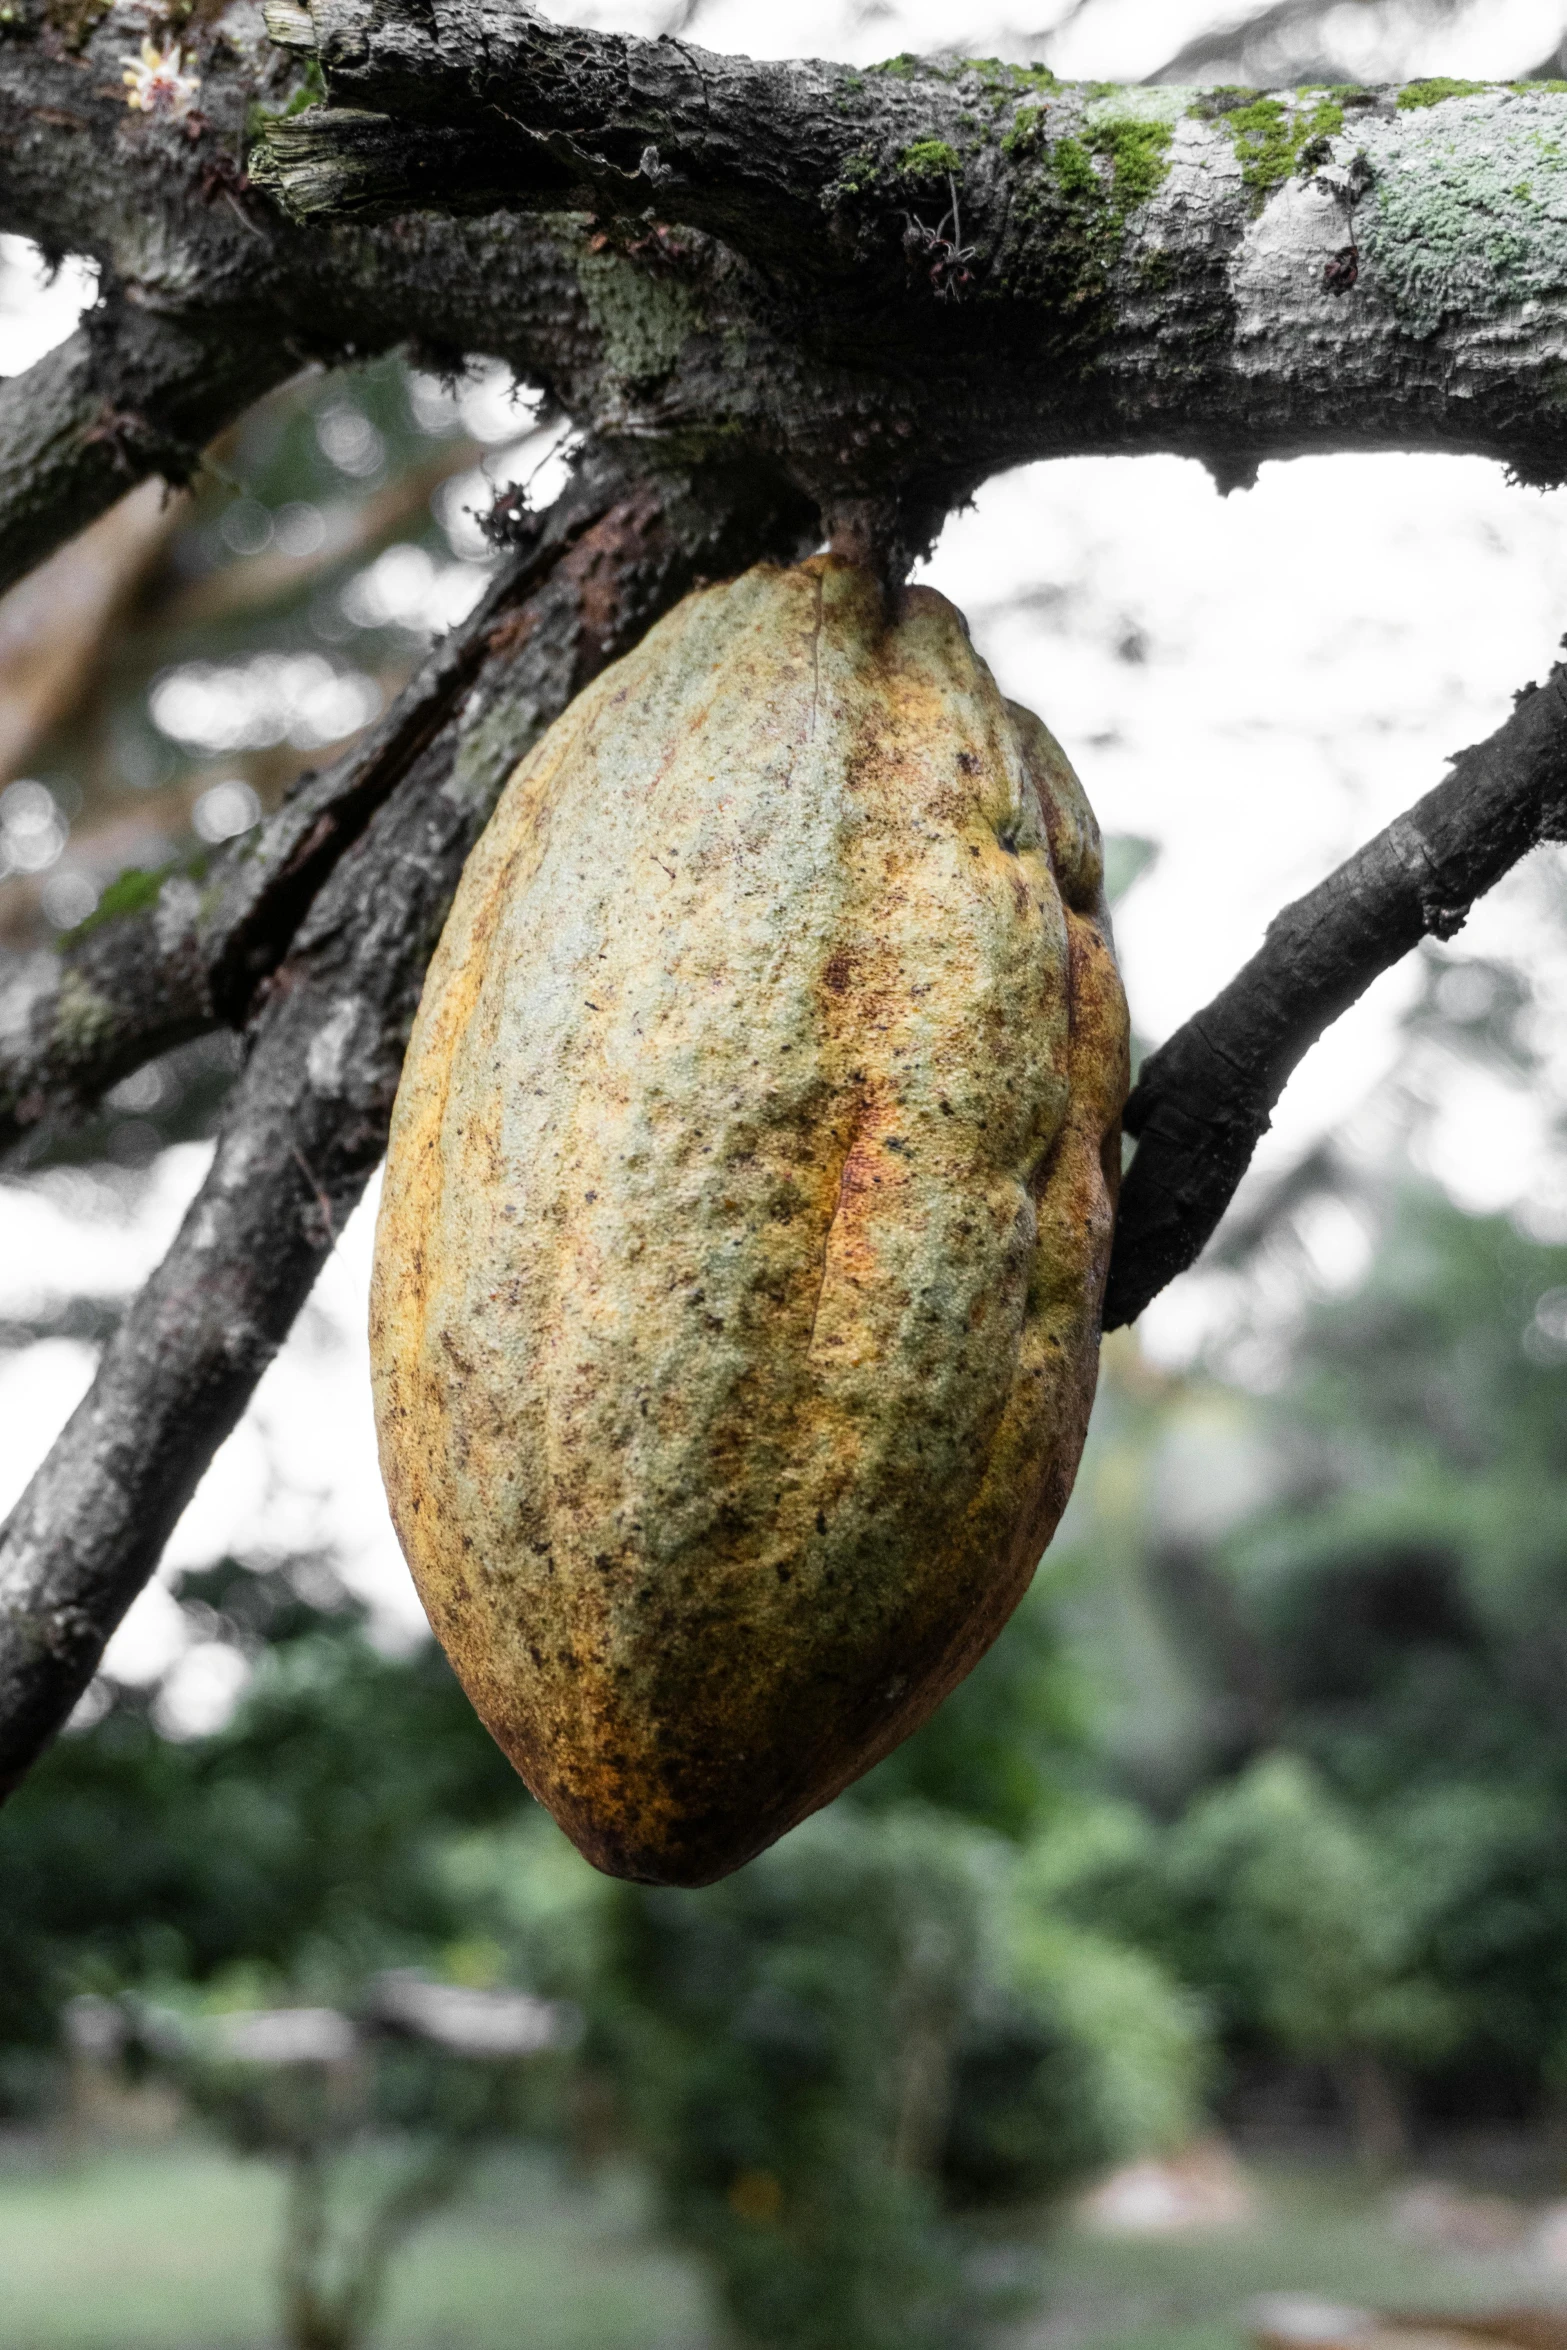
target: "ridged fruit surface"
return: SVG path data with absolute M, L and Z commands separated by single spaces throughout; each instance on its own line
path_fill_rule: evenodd
M 1066 760 L 1038 720 L 1002 699 L 953 606 L 924 588 L 885 604 L 870 573 L 828 556 L 696 592 L 576 700 L 515 774 L 468 867 L 430 971 L 396 1107 L 377 1241 L 371 1329 L 382 1462 L 396 1525 L 431 1621 L 479 1713 L 539 1798 L 598 1867 L 645 1881 L 698 1885 L 730 1871 L 845 1786 L 922 1722 L 995 1637 L 1026 1587 L 1071 1488 L 1093 1393 L 1128 1061 L 1125 1006 L 1110 944 L 1096 826 Z

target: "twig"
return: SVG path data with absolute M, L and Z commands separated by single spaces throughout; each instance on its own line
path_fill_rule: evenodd
M 322 1227 L 327 1243 L 334 1246 L 339 1236 L 330 1199 L 323 1188 L 306 1158 L 296 1145 L 291 1154 L 310 1187 L 320 1211 Z
M 1270 925 L 1263 946 L 1216 998 L 1147 1059 L 1124 1121 L 1140 1142 L 1124 1184 L 1106 1302 L 1106 1329 L 1133 1321 L 1168 1282 L 1193 1263 L 1218 1223 L 1252 1157 L 1290 1073 L 1325 1028 L 1426 935 L 1448 938 L 1460 928 L 1472 904 L 1536 844 L 1567 837 L 1567 667 L 1556 666 L 1543 687 L 1526 689 L 1506 723 L 1490 739 L 1459 754 L 1450 776 Z
M 293 372 L 293 362 L 260 321 L 260 334 L 238 330 L 230 319 L 217 330 L 125 306 L 112 317 L 97 317 L 21 374 L 0 384 L 0 593 L 140 481 L 158 472 L 177 485 L 192 476 L 201 447 L 261 394 Z

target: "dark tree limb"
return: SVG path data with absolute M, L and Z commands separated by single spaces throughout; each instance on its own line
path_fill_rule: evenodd
M 1203 455 L 1227 480 L 1244 479 L 1260 458 L 1324 446 L 1483 446 L 1542 478 L 1558 479 L 1563 455 L 1541 328 L 1567 305 L 1567 276 L 1538 220 L 1553 195 L 1535 162 L 1567 120 L 1562 94 L 1506 88 L 1404 107 L 1396 90 L 1277 92 L 1256 119 L 1236 93 L 1064 86 L 1040 69 L 902 60 L 864 72 L 820 62 L 765 63 L 549 23 L 530 9 L 454 0 L 283 0 L 270 21 L 321 61 L 332 103 L 272 126 L 257 173 L 301 221 L 369 219 L 414 207 L 450 213 L 588 206 L 626 231 L 607 241 L 679 276 L 668 223 L 717 240 L 759 273 L 740 299 L 754 334 L 790 315 L 794 362 L 769 407 L 796 406 L 783 447 L 824 502 L 880 494 L 940 507 L 985 470 L 1069 448 L 1155 446 Z M 1519 208 L 1513 261 L 1500 244 L 1496 202 Z M 1456 135 L 1474 166 L 1460 192 L 1450 164 Z M 875 382 L 875 399 L 850 421 L 851 387 Z
M 206 443 L 261 393 L 297 370 L 297 361 L 276 338 L 254 338 L 227 322 L 221 334 L 125 306 L 91 315 L 89 323 L 19 376 L 0 383 L 0 594 L 141 480 L 154 473 L 177 485 L 194 477 Z
M 652 205 L 661 219 L 700 228 L 792 275 L 836 275 L 856 265 L 853 239 L 831 235 L 822 204 L 852 156 L 905 149 L 954 125 L 964 100 L 948 96 L 949 78 L 932 66 L 889 77 L 811 59 L 779 64 L 711 53 L 676 39 L 647 40 L 556 25 L 527 6 L 488 10 L 461 0 L 433 9 L 412 0 L 317 0 L 307 9 L 284 3 L 267 11 L 274 38 L 317 54 L 335 103 L 273 128 L 261 172 L 297 215 L 390 213 L 419 203 L 449 209 L 602 207 L 635 215 Z M 1042 96 L 1052 78 L 997 70 L 997 94 Z
M 252 186 L 245 166 L 254 121 L 297 94 L 298 67 L 266 41 L 253 6 L 219 4 L 181 32 L 185 63 L 199 86 L 199 106 L 173 122 L 130 111 L 121 70 L 149 30 L 139 0 L 109 0 L 78 47 L 60 38 L 41 11 L 20 10 L 0 43 L 0 227 L 33 236 L 51 259 L 75 251 L 100 265 L 102 295 L 75 337 L 0 389 L 0 588 L 11 582 L 149 473 L 182 482 L 194 473 L 205 445 L 271 387 L 309 363 L 355 361 L 415 338 L 443 365 L 473 353 L 504 355 L 530 380 L 579 392 L 598 355 L 586 304 L 562 276 L 557 241 L 537 226 L 403 224 L 388 232 L 302 236 Z
M 573 543 L 625 493 L 625 481 L 601 463 L 581 471 L 541 527 L 532 551 L 512 561 L 470 618 L 447 636 L 389 710 L 328 770 L 304 777 L 284 805 L 258 829 L 205 863 L 148 878 L 143 900 L 133 908 L 90 923 L 54 953 L 35 953 L 0 963 L 0 1153 L 43 1124 L 77 1116 L 128 1072 L 194 1035 L 224 1025 L 244 1028 L 288 949 L 298 925 L 334 867 L 445 723 L 487 659 L 494 632 Z
M 35 556 L 166 454 L 175 468 L 281 368 L 367 356 L 408 340 L 433 357 L 495 354 L 554 397 L 588 435 L 659 466 L 740 455 L 829 509 L 877 502 L 916 544 L 989 472 L 1052 455 L 1170 450 L 1203 458 L 1227 484 L 1304 449 L 1439 448 L 1488 454 L 1543 482 L 1563 478 L 1559 351 L 1567 324 L 1567 266 L 1553 225 L 1567 210 L 1567 96 L 1507 87 L 1401 108 L 1397 91 L 1282 93 L 1264 124 L 1210 92 L 1058 86 L 1045 72 L 995 65 L 769 65 L 550 25 L 522 8 L 461 0 L 274 0 L 272 44 L 249 0 L 198 10 L 181 31 L 201 78 L 199 107 L 177 124 L 128 114 L 119 69 L 147 28 L 135 0 L 113 0 L 77 50 L 61 41 L 27 3 L 0 43 L 0 224 L 100 262 L 106 301 L 91 323 L 93 379 L 66 391 L 70 418 L 98 403 L 126 472 L 71 448 L 19 527 L 16 562 Z M 334 104 L 286 117 L 312 43 L 325 59 Z M 191 358 L 179 384 L 137 342 L 142 334 Z M 56 399 L 20 427 L 49 450 Z
M 1205 1246 L 1242 1178 L 1288 1078 L 1311 1045 L 1379 976 L 1429 935 L 1445 939 L 1459 931 L 1472 905 L 1537 844 L 1567 838 L 1567 667 L 1557 665 L 1543 687 L 1526 689 L 1510 718 L 1490 739 L 1459 754 L 1447 779 L 1270 924 L 1263 946 L 1216 998 L 1147 1058 L 1124 1121 L 1139 1144 L 1124 1182 L 1106 1303 L 1105 1327 L 1128 1324 Z
M 110 1634 L 149 1575 L 212 1454 L 238 1420 L 381 1155 L 407 1034 L 426 968 L 464 861 L 514 763 L 589 677 L 632 644 L 701 572 L 732 570 L 764 554 L 800 552 L 802 510 L 759 504 L 731 481 L 633 489 L 592 522 L 489 626 L 482 665 L 315 895 L 252 1025 L 249 1060 L 228 1104 L 211 1169 L 167 1256 L 106 1346 L 93 1386 L 0 1532 L 0 1794 L 14 1787 L 89 1683 Z

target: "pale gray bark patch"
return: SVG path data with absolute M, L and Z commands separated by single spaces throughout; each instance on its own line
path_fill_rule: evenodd
M 1359 141 L 1372 174 L 1374 198 L 1366 207 L 1363 241 L 1375 289 L 1388 304 L 1399 326 L 1418 339 L 1433 335 L 1451 319 L 1482 323 L 1512 318 L 1535 334 L 1549 333 L 1558 355 L 1562 346 L 1562 291 L 1567 282 L 1567 121 L 1562 94 L 1523 87 L 1461 96 L 1365 125 Z

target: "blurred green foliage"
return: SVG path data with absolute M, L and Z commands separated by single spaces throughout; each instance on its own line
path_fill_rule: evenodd
M 264 1643 L 246 1701 L 228 1726 L 208 1737 L 181 1741 L 160 1733 L 146 1691 L 121 1690 L 93 1728 L 63 1736 L 26 1790 L 0 1814 L 0 2047 L 52 2044 L 62 1997 L 135 1985 L 207 1981 L 237 1968 L 258 1982 L 340 1997 L 369 1969 L 419 1955 L 461 1928 L 442 1876 L 442 1852 L 454 1822 L 497 1817 L 516 1806 L 517 1784 L 433 1646 L 389 1657 L 372 1646 L 357 1608 L 302 1599 L 283 1573 L 255 1575 L 229 1563 L 183 1586 L 203 1630 Z
M 931 1724 L 851 1795 L 727 1882 L 694 1894 L 618 1885 L 595 1876 L 524 1796 L 432 1647 L 387 1654 L 318 1562 L 187 1577 L 179 1594 L 199 1637 L 237 1644 L 254 1670 L 231 1722 L 198 1739 L 165 1734 L 155 1693 L 118 1691 L 101 1718 L 68 1734 L 0 1818 L 0 1998 L 14 2103 L 38 2073 L 71 1992 L 186 1984 L 218 1999 L 345 1998 L 373 1967 L 406 1962 L 575 1998 L 589 2019 L 573 2088 L 530 2119 L 581 2152 L 632 2145 L 650 2167 L 670 2232 L 705 2258 L 738 2341 L 769 2350 L 959 2343 L 982 2313 L 962 2214 L 1000 2201 L 1055 2195 L 1121 2155 L 1179 2145 L 1200 2123 L 1205 2096 L 1314 2077 L 1368 2156 L 1385 2160 L 1420 2118 L 1546 2116 L 1567 2064 L 1567 1733 L 1559 1703 L 1567 1600 L 1567 1250 L 1459 1211 L 1432 1190 L 1375 1180 L 1352 1195 L 1370 1243 L 1361 1279 L 1303 1302 L 1258 1392 L 1201 1373 L 1170 1380 L 1113 1351 L 1091 1449 L 1058 1548 L 1007 1636 Z
M 806 1827 L 740 1875 L 697 1896 L 629 1888 L 608 1905 L 600 2028 L 617 2074 L 627 2083 L 639 2138 L 652 2151 L 670 2223 L 710 2257 L 741 2340 L 811 2350 L 890 2350 L 957 2339 L 961 2319 L 955 2248 L 939 2223 L 936 2183 L 956 2043 L 976 2004 L 984 1899 L 975 1840 L 958 1827 L 894 1813 L 874 1823 L 846 1806 Z
M 344 2000 L 374 1967 L 421 1958 L 460 1980 L 510 1979 L 579 2001 L 588 2019 L 578 2097 L 537 2102 L 529 2125 L 583 2147 L 582 2110 L 607 2109 L 611 2144 L 632 2144 L 652 2168 L 666 2224 L 709 2263 L 739 2340 L 771 2350 L 857 2350 L 967 2340 L 980 2304 L 949 2209 L 1059 2190 L 1116 2156 L 1185 2137 L 1197 2119 L 1201 2056 L 1195 2012 L 1154 1961 L 1054 1915 L 1020 1845 L 990 1826 L 997 1786 L 978 1768 L 963 1777 L 981 1817 L 879 1792 L 835 1807 L 726 1883 L 692 1894 L 618 1885 L 595 1875 L 524 1796 L 432 1647 L 395 1657 L 378 1652 L 358 1611 L 315 1579 L 228 1565 L 182 1586 L 199 1631 L 249 1645 L 255 1676 L 229 1725 L 199 1739 L 162 1735 L 154 1701 L 121 1693 L 101 1720 L 68 1734 L 0 1819 L 0 1868 L 10 1892 L 0 1946 L 12 2054 L 48 2043 L 65 1996 L 123 1987 L 232 2005 L 294 1997 Z M 1033 1771 L 1062 1732 L 1060 1713 L 1019 1673 L 1014 1743 Z M 966 1700 L 1001 1736 L 1003 1673 Z M 227 2133 L 250 2113 L 255 2097 L 218 2099 Z M 911 1784 L 939 1783 L 933 1762 L 915 1758 Z M 961 1708 L 953 1752 L 985 1751 L 961 1730 Z
M 1230 1442 L 1262 1462 L 1262 1497 L 1209 1537 L 1160 1512 L 1158 1445 L 1136 1418 L 1120 1441 L 1134 1456 L 1130 1573 L 1147 1605 L 1130 1638 L 1096 1596 L 1098 1648 L 1146 1690 L 1156 1655 L 1180 1693 L 1161 1738 L 1106 1756 L 1105 1782 L 1141 1802 L 1091 1806 L 1057 1846 L 1055 1893 L 1072 1914 L 1152 1952 L 1203 1999 L 1219 2039 L 1238 2060 L 1272 2054 L 1325 2067 L 1365 2127 L 1368 2058 L 1408 2111 L 1539 2114 L 1561 2077 L 1567 1973 L 1567 1726 L 1560 1700 L 1567 1657 L 1567 1249 L 1526 1238 L 1507 1218 L 1472 1217 L 1406 1180 L 1358 1201 L 1374 1237 L 1364 1280 L 1305 1311 L 1274 1389 L 1231 1418 Z M 1187 1382 L 1161 1406 L 1175 1434 L 1209 1402 Z M 1212 1474 L 1212 1456 L 1195 1443 L 1192 1472 Z
M 280 2262 L 282 2330 L 289 2350 L 362 2350 L 384 2308 L 393 2261 L 412 2233 L 461 2194 L 485 2152 L 523 2134 L 537 2121 L 537 2058 L 464 2055 L 408 2034 L 360 2034 L 351 2054 L 326 2061 L 255 2062 L 189 2032 L 171 2067 L 191 2110 L 237 2153 L 278 2163 L 288 2181 Z
M 948 1811 L 846 1800 L 802 1827 L 734 1877 L 696 1893 L 615 1884 L 593 1877 L 543 1816 L 468 1838 L 453 1853 L 454 1881 L 498 1948 L 512 1951 L 533 1983 L 580 1999 L 591 2021 L 585 2059 L 615 2084 L 634 2141 L 653 2165 L 668 2226 L 709 2261 L 739 2340 L 817 2350 L 964 2340 L 977 2302 L 948 2212 L 1059 2191 L 1119 2156 L 1182 2142 L 1200 2114 L 1201 2036 L 1193 2008 L 1155 1961 L 1054 1916 L 1017 1844 Z

